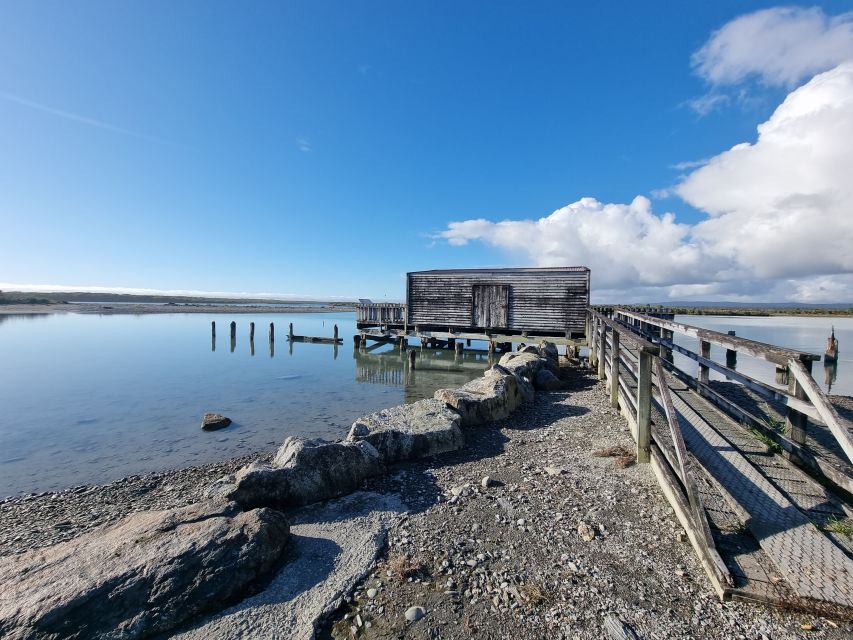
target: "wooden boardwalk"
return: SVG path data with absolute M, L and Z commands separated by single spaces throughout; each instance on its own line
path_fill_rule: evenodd
M 779 446 L 769 446 L 745 426 L 740 413 L 737 420 L 702 395 L 706 382 L 691 379 L 657 354 L 672 345 L 672 337 L 654 333 L 641 315 L 629 314 L 640 322 L 619 323 L 593 312 L 591 316 L 591 362 L 611 388 L 615 402 L 628 419 L 638 444 L 638 460 L 642 459 L 642 448 L 647 446 L 658 477 L 721 597 L 757 600 L 853 620 L 853 540 L 827 526 L 851 516 L 850 495 L 825 477 L 814 478 L 815 468 Z M 851 464 L 844 452 L 849 445 L 850 425 L 835 415 L 826 414 L 827 422 L 836 421 L 833 437 L 842 428 L 840 441 L 817 451 L 817 455 L 833 459 L 822 461 L 847 474 Z M 825 443 L 830 428 L 789 415 L 787 420 L 819 435 Z M 797 401 L 796 388 L 791 405 L 820 417 L 820 413 Z M 773 348 L 772 358 L 801 357 Z M 800 446 L 807 447 L 810 439 L 802 436 Z M 745 346 L 760 352 L 758 343 Z M 821 397 L 812 406 L 821 406 Z

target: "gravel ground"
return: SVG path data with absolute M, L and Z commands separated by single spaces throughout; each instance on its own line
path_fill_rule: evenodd
M 201 499 L 204 488 L 224 475 L 233 473 L 259 455 L 236 458 L 223 462 L 139 476 L 132 476 L 104 485 L 73 487 L 57 493 L 50 492 L 10 498 L 0 501 L 0 556 L 12 555 L 31 549 L 46 546 L 67 540 L 99 526 L 113 523 L 124 516 L 137 511 L 165 509 L 188 505 Z
M 570 393 L 539 394 L 535 406 L 501 423 L 466 431 L 467 449 L 430 464 L 409 464 L 384 484 L 385 490 L 399 491 L 413 510 L 389 533 L 389 546 L 373 573 L 357 586 L 350 601 L 331 617 L 321 631 L 320 638 L 602 638 L 605 615 L 612 612 L 644 638 L 849 638 L 853 628 L 845 623 L 743 603 L 719 601 L 648 466 L 639 464 L 621 468 L 613 457 L 598 457 L 593 454 L 607 448 L 633 446 L 625 421 L 609 406 L 604 387 L 579 373 L 574 376 Z

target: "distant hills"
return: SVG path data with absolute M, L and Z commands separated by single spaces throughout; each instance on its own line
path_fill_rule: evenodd
M 38 292 L 4 291 L 0 293 L 0 304 L 45 304 L 65 302 L 99 302 L 122 303 L 188 303 L 211 304 L 294 304 L 321 303 L 326 306 L 352 307 L 355 301 L 327 301 L 320 299 L 309 299 L 303 300 L 264 298 L 242 298 L 150 295 L 83 292 Z

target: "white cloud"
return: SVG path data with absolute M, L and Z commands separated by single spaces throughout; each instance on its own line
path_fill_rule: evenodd
M 712 85 L 733 85 L 754 76 L 766 85 L 792 87 L 800 81 L 817 73 L 828 70 L 853 57 L 853 12 L 832 17 L 825 14 L 821 8 L 776 7 L 750 13 L 730 21 L 712 35 L 706 44 L 693 55 L 692 62 L 695 71 Z
M 592 268 L 594 289 L 600 299 L 645 300 L 686 298 L 715 300 L 745 298 L 760 300 L 850 301 L 853 295 L 853 144 L 853 63 L 846 63 L 817 76 L 791 94 L 759 128 L 756 142 L 740 144 L 714 157 L 688 175 L 674 189 L 675 193 L 709 216 L 694 226 L 679 224 L 671 213 L 655 214 L 648 200 L 639 196 L 630 204 L 604 204 L 592 198 L 584 198 L 540 219 L 496 222 L 480 219 L 453 222 L 440 234 L 453 246 L 476 240 L 524 256 L 526 262 L 541 266 L 584 264 Z
M 309 139 L 305 137 L 298 137 L 296 141 L 297 148 L 302 152 L 312 152 L 312 147 L 311 143 Z
M 674 191 L 688 202 L 709 214 L 710 218 L 693 228 L 693 237 L 706 245 L 710 254 L 731 262 L 733 269 L 760 277 L 777 277 L 848 272 L 853 270 L 853 165 L 853 63 L 846 63 L 816 77 L 790 94 L 769 119 L 758 127 L 758 140 L 753 144 L 740 144 L 710 160 L 706 165 L 690 174 Z

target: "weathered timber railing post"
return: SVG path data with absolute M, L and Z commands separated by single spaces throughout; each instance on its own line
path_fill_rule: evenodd
M 808 419 L 806 415 L 788 406 L 786 410 L 785 425 L 785 434 L 789 439 L 798 444 L 804 444 L 806 441 L 806 432 Z M 803 387 L 795 376 L 789 374 L 789 391 L 796 399 L 808 401 L 808 397 Z M 811 376 L 812 360 L 800 361 Z
M 651 373 L 652 355 L 641 349 L 639 353 L 639 363 L 637 381 L 637 463 L 650 463 L 650 421 L 651 399 Z M 665 385 L 665 380 L 660 382 Z
M 600 335 L 598 338 L 598 374 L 599 380 L 604 380 L 606 376 L 605 364 L 606 360 L 606 341 L 607 335 L 606 326 L 602 322 Z
M 710 370 L 708 366 L 700 363 L 699 366 L 699 381 L 704 384 L 709 384 L 709 376 Z M 711 342 L 702 340 L 700 343 L 700 356 L 706 359 L 710 359 L 711 351 Z
M 618 409 L 619 374 L 620 366 L 619 354 L 620 348 L 620 332 L 614 329 L 612 332 L 611 359 L 611 383 L 610 388 L 611 406 Z
M 598 326 L 598 320 L 595 316 L 591 321 L 591 332 L 589 342 L 589 363 L 592 367 L 597 365 L 597 356 L 598 340 L 597 336 Z
M 673 360 L 673 353 L 671 348 L 662 344 L 661 345 L 661 350 L 660 357 L 670 362 L 674 361 Z M 661 340 L 668 340 L 671 344 L 674 340 L 674 333 L 672 330 L 660 328 Z

